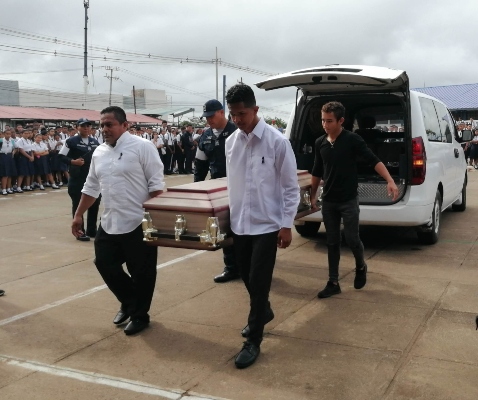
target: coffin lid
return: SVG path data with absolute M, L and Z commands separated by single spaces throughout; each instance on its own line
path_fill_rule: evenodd
M 147 210 L 159 210 L 189 213 L 205 213 L 214 214 L 229 209 L 229 204 L 227 186 L 227 177 L 217 179 L 191 183 L 176 186 L 168 188 L 166 192 L 154 198 L 147 200 L 142 206 Z M 310 185 L 310 174 L 304 170 L 297 170 L 299 186 L 304 187 Z
M 191 183 L 176 186 L 168 188 L 166 192 L 154 198 L 147 200 L 142 206 L 147 210 L 154 210 L 173 211 L 179 213 L 203 213 L 214 214 L 228 209 L 229 205 L 227 193 L 227 178 L 218 179 Z

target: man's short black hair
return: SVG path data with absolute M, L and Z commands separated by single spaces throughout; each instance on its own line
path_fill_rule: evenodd
M 114 118 L 121 124 L 122 124 L 127 121 L 126 114 L 124 110 L 120 107 L 116 106 L 110 106 L 103 109 L 100 113 L 101 115 L 110 113 L 114 114 Z
M 256 101 L 254 93 L 251 87 L 243 83 L 239 83 L 231 87 L 228 91 L 226 95 L 226 100 L 227 104 L 232 104 L 243 103 L 246 108 L 251 108 L 256 106 Z
M 189 127 L 189 126 L 193 127 L 194 126 L 190 123 L 189 123 L 185 126 Z

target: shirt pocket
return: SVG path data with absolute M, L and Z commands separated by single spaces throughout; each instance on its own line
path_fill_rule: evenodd
M 274 158 L 266 156 L 252 156 L 252 163 L 253 167 L 252 170 L 253 178 L 256 182 L 261 183 L 267 183 L 271 186 L 273 186 L 271 180 L 275 180 L 275 171 Z

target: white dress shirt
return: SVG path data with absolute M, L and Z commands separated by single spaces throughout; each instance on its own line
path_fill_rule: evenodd
M 131 134 L 126 131 L 118 138 L 115 148 L 105 143 L 96 148 L 93 154 L 88 176 L 82 190 L 84 194 L 97 198 L 101 192 L 104 209 L 101 218 L 101 226 L 109 234 L 124 234 L 132 231 L 140 225 L 143 217 L 143 203 L 150 198 L 149 193 L 164 189 L 163 165 L 156 148 L 152 142 Z
M 252 132 L 248 134 L 238 129 L 227 138 L 226 143 L 227 176 L 230 211 L 231 228 L 234 233 L 240 235 L 255 235 L 268 233 L 285 228 L 291 228 L 295 217 L 300 199 L 300 191 L 298 183 L 296 161 L 289 140 L 278 131 L 269 125 L 261 118 Z

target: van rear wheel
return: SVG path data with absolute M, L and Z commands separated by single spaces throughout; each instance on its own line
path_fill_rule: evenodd
M 418 240 L 423 244 L 434 244 L 438 241 L 439 233 L 441 218 L 441 208 L 442 200 L 440 192 L 437 190 L 430 223 L 426 225 L 419 228 L 417 232 Z
M 311 236 L 315 236 L 318 232 L 320 228 L 321 224 L 320 222 L 306 222 L 302 225 L 295 225 L 295 228 L 298 233 L 302 236 L 310 237 Z

